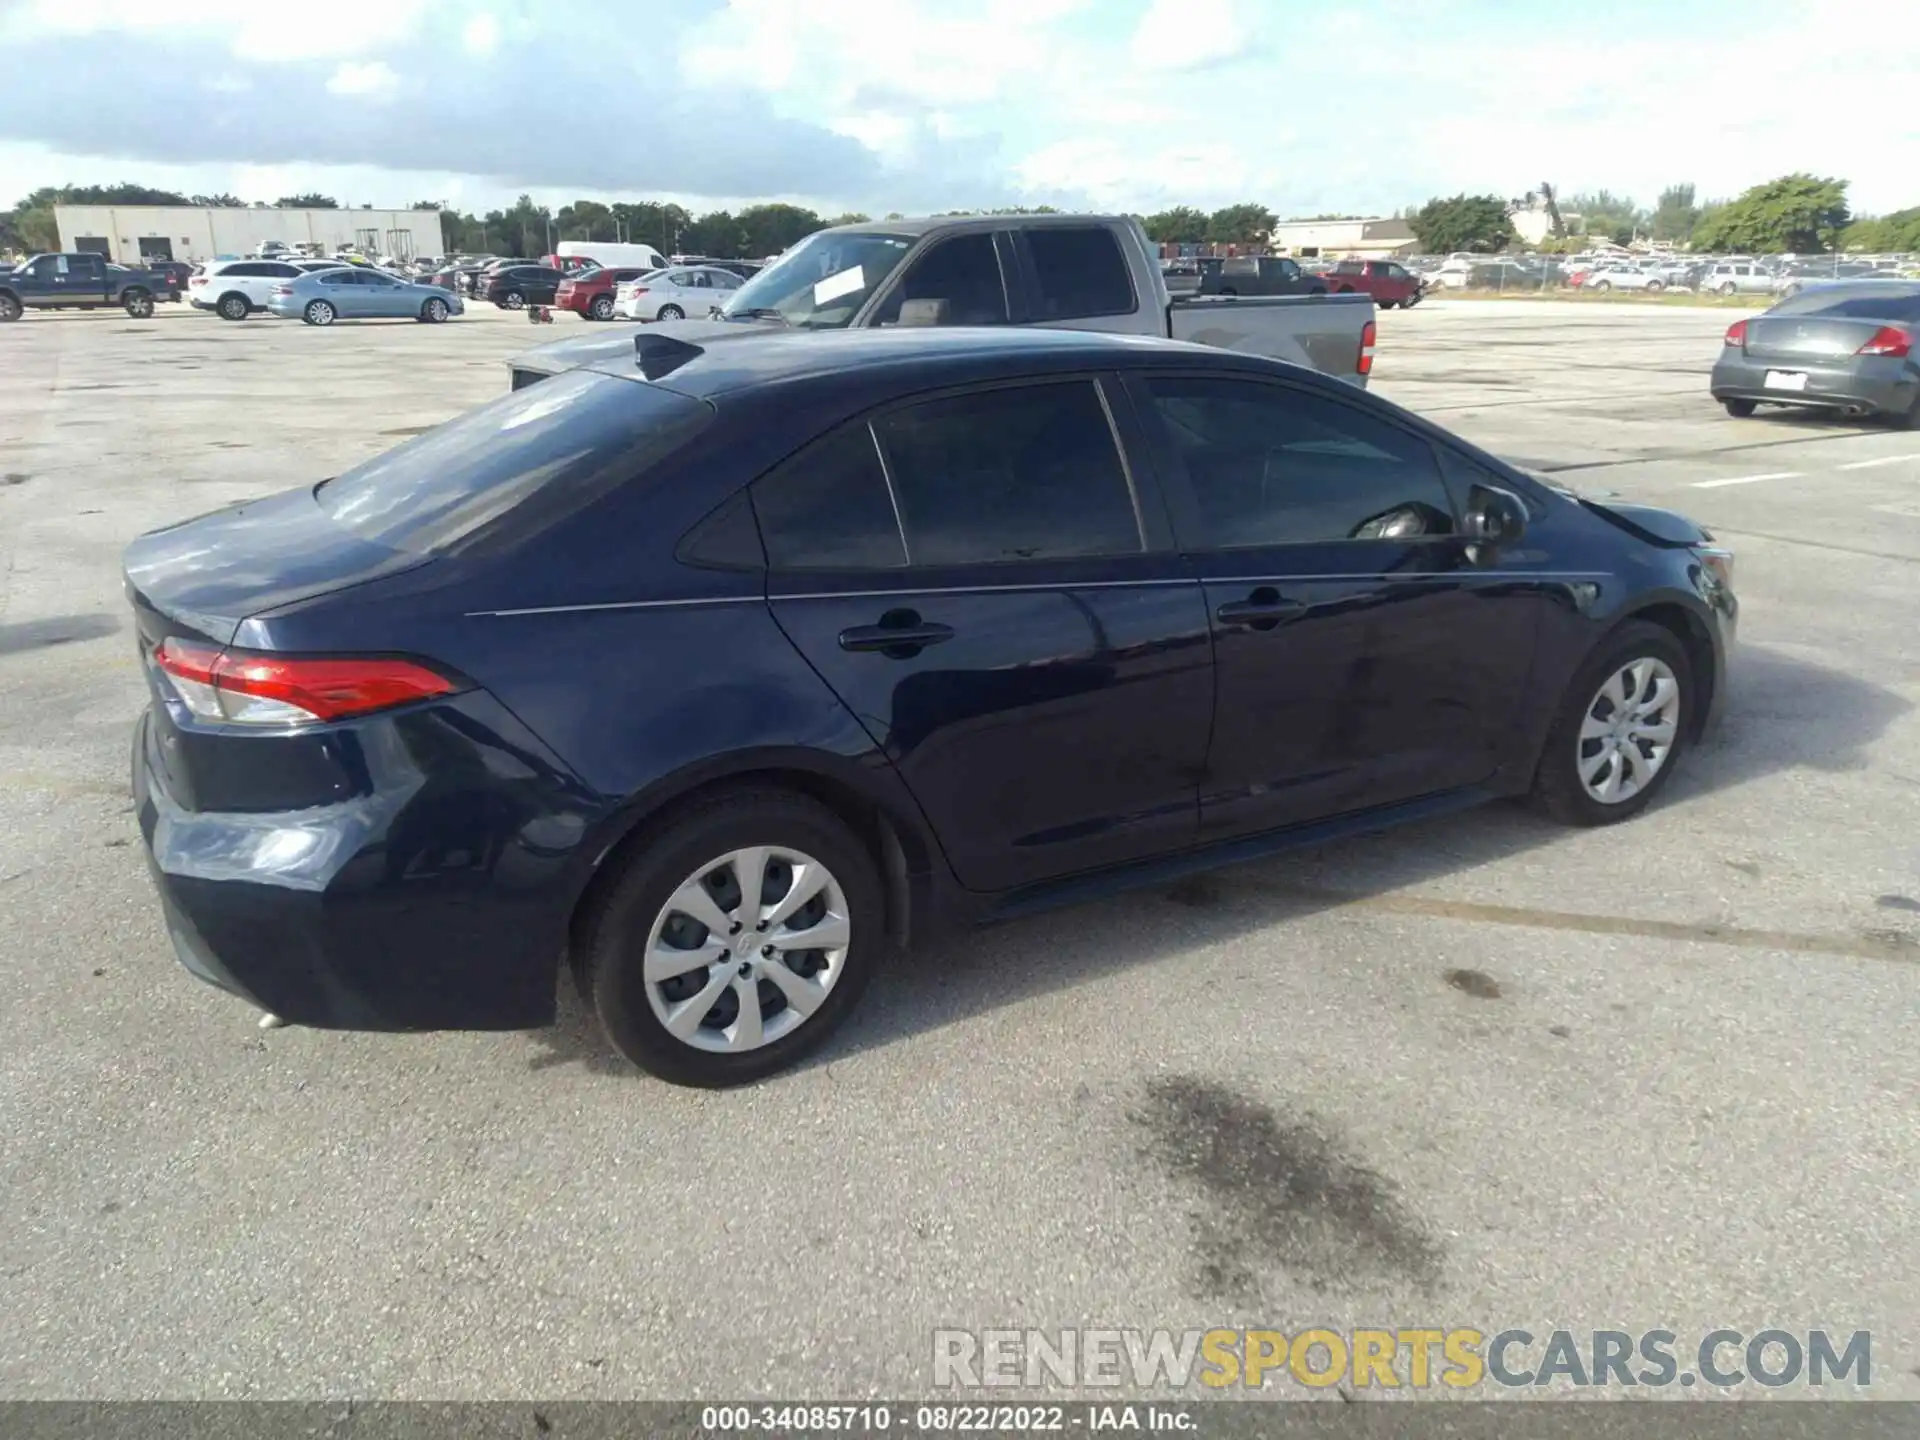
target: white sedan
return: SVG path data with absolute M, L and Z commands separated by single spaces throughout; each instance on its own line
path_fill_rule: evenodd
M 720 310 L 743 281 L 730 271 L 705 267 L 666 267 L 617 286 L 616 310 L 627 319 L 644 321 L 681 319 L 690 316 L 703 319 Z

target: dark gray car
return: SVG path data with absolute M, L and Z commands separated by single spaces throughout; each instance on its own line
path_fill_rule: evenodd
M 1737 322 L 1728 331 L 1710 380 L 1710 392 L 1734 417 L 1750 417 L 1760 403 L 1774 403 L 1857 416 L 1886 415 L 1907 426 L 1920 426 L 1920 282 L 1865 280 L 1811 285 L 1756 318 Z

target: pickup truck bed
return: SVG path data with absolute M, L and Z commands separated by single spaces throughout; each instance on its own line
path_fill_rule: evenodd
M 1257 297 L 1193 296 L 1172 298 L 1168 304 L 1166 334 L 1172 339 L 1277 358 L 1365 384 L 1371 360 L 1374 306 L 1370 296 L 1357 294 Z M 1284 318 L 1284 324 L 1275 324 L 1276 312 Z

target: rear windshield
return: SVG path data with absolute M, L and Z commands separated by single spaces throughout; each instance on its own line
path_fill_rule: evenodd
M 700 431 L 714 412 L 700 401 L 645 382 L 587 371 L 571 371 L 522 389 L 468 412 L 317 487 L 316 498 L 331 519 L 379 545 L 416 554 L 438 554 L 507 530 L 520 537 L 565 516 L 650 469 Z
M 1772 316 L 1824 317 L 1839 319 L 1873 319 L 1894 322 L 1920 321 L 1920 288 L 1896 284 L 1877 284 L 1872 286 L 1850 285 L 1810 288 L 1777 304 L 1768 313 Z

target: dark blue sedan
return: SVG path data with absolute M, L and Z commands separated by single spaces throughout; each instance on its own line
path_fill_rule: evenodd
M 1369 393 L 1284 364 L 1215 349 L 1054 330 L 807 332 L 683 322 L 520 361 L 513 392 L 336 478 L 191 520 L 135 541 L 124 563 L 153 698 L 133 755 L 139 815 L 175 948 L 190 971 L 295 1024 L 377 1029 L 533 1027 L 551 1021 L 565 960 L 621 1053 L 671 1081 L 718 1086 L 765 1076 L 817 1046 L 853 1007 L 885 950 L 930 932 L 1500 797 L 1525 795 L 1576 825 L 1624 820 L 1651 802 L 1719 706 L 1736 611 L 1727 552 L 1674 513 L 1577 499 Z

